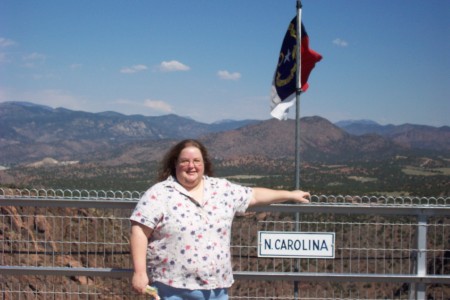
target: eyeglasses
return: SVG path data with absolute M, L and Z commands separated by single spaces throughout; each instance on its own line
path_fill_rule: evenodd
M 192 162 L 193 164 L 193 165 L 197 167 L 203 165 L 203 160 L 199 159 L 190 160 L 186 159 L 182 159 L 178 161 L 178 163 L 179 165 L 184 167 L 189 166 Z

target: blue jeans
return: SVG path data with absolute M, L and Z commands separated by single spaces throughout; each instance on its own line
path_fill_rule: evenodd
M 158 294 L 162 300 L 228 300 L 228 292 L 226 288 L 219 288 L 211 290 L 192 290 L 179 288 L 175 288 L 158 282 L 153 282 L 152 286 L 158 288 Z

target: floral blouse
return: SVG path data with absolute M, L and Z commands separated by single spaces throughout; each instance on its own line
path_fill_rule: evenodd
M 170 177 L 166 180 L 156 184 L 146 191 L 137 204 L 130 219 L 153 229 L 147 250 L 148 270 L 150 279 L 178 288 L 194 289 L 210 289 L 230 287 L 233 283 L 233 279 L 230 252 L 231 225 L 236 212 L 244 212 L 249 205 L 252 195 L 252 189 L 232 183 L 225 179 L 204 176 L 204 205 L 200 204 L 190 197 L 188 191 L 179 184 L 174 177 Z

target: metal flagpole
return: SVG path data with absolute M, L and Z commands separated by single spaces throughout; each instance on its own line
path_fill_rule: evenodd
M 295 188 L 298 189 L 300 188 L 300 105 L 301 83 L 301 23 L 301 11 L 302 7 L 301 0 L 297 0 L 297 42 L 298 52 L 296 58 L 297 69 L 296 72 L 296 114 L 295 147 L 296 153 L 295 166 L 296 170 L 295 179 Z
M 301 0 L 297 0 L 297 41 L 298 53 L 297 51 L 296 62 L 297 66 L 296 75 L 296 117 L 295 140 L 295 149 L 296 153 L 295 164 L 295 189 L 300 189 L 300 105 L 301 83 L 301 23 L 301 19 L 302 5 Z M 299 293 L 299 281 L 294 281 L 294 299 L 298 299 Z M 296 231 L 299 232 L 300 228 L 300 216 L 298 212 L 296 214 Z M 296 259 L 294 270 L 295 272 L 299 272 L 300 268 L 300 259 Z

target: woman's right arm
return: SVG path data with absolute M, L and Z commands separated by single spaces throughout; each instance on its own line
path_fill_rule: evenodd
M 130 241 L 131 253 L 134 270 L 132 281 L 132 285 L 135 291 L 139 293 L 144 293 L 146 287 L 149 283 L 149 279 L 147 273 L 146 255 L 147 251 L 148 240 L 152 233 L 152 229 L 141 224 L 133 221 L 131 221 L 131 230 Z

